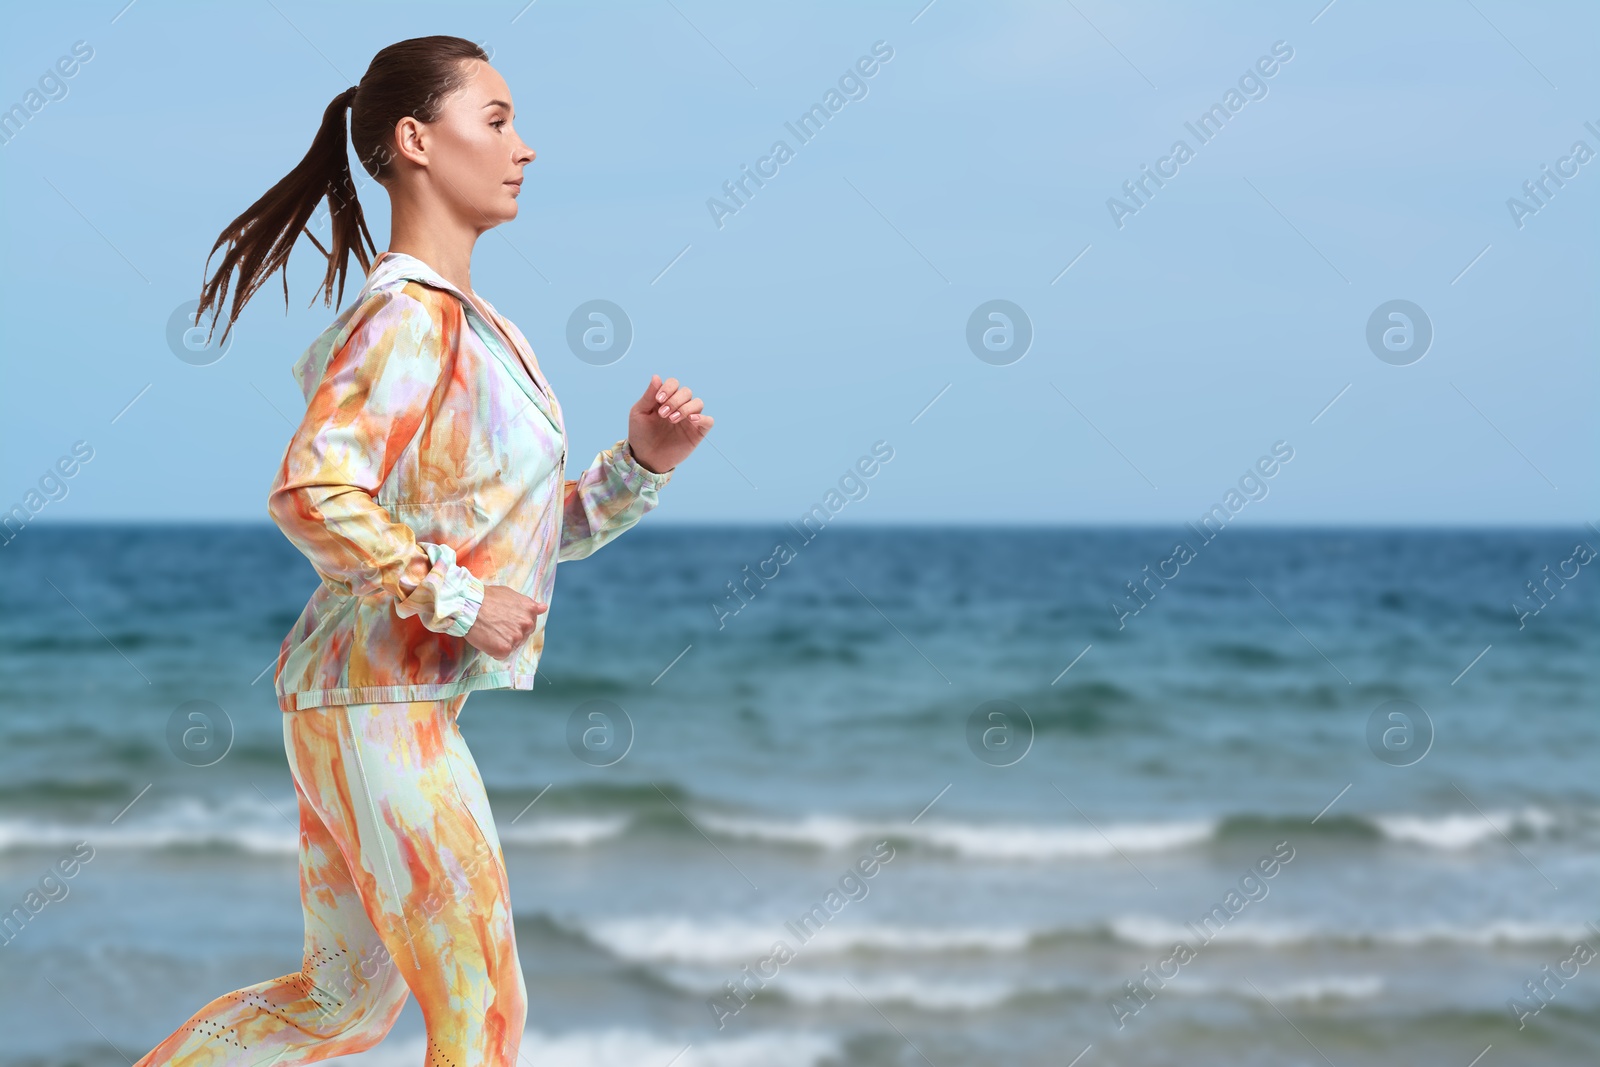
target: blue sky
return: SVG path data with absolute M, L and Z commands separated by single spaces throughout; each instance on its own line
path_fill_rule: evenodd
M 1592 55 L 1600 9 L 1584 3 L 1511 4 L 1510 0 L 1189 4 L 1138 2 L 740 5 L 708 2 L 438 4 L 113 2 L 20 7 L 0 45 L 0 107 L 24 102 L 45 77 L 44 103 L 0 147 L 7 368 L 0 510 L 20 501 L 79 440 L 94 450 L 38 519 L 265 519 L 265 495 L 302 402 L 288 368 L 336 313 L 311 299 L 323 260 L 307 241 L 290 261 L 288 313 L 276 276 L 245 310 L 227 355 L 202 367 L 177 358 L 166 337 L 173 311 L 198 296 L 205 256 L 220 229 L 300 159 L 330 98 L 357 80 L 376 49 L 405 37 L 448 32 L 485 43 L 516 97 L 519 133 L 536 149 L 517 220 L 480 240 L 473 283 L 527 334 L 568 413 L 572 475 L 625 431 L 625 410 L 654 371 L 684 379 L 719 420 L 708 444 L 677 473 L 654 521 L 779 521 L 805 512 L 880 440 L 894 450 L 842 522 L 1178 522 L 1201 515 L 1281 440 L 1292 449 L 1248 523 L 1575 523 L 1597 519 L 1596 211 L 1600 161 L 1575 162 L 1575 141 L 1600 153 L 1600 101 Z M 579 359 L 566 344 L 568 316 L 592 298 L 622 306 L 636 333 L 626 357 L 601 367 Z M 1368 347 L 1368 319 L 1394 299 L 1420 307 L 1434 334 L 1423 358 L 1399 366 Z M 1033 331 L 1027 354 L 980 359 L 967 342 L 969 317 L 991 299 L 1019 306 Z M 880 42 L 892 52 L 805 144 L 787 129 Z M 707 203 L 780 139 L 794 154 L 721 226 Z M 1515 220 L 1506 201 L 1555 167 L 1577 168 L 1535 213 Z M 1129 181 L 1160 165 L 1171 175 L 1132 214 L 1107 207 Z M 1188 127 L 1244 79 L 1236 109 L 1204 143 Z M 388 237 L 387 198 L 372 184 L 361 195 L 380 249 Z M 57 84 L 45 76 L 80 41 L 93 53 Z

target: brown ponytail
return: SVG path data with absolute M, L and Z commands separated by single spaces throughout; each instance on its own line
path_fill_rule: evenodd
M 463 86 L 469 74 L 467 60 L 488 60 L 488 55 L 479 45 L 455 36 L 432 36 L 405 40 L 379 50 L 359 83 L 336 96 L 325 110 L 319 130 L 302 161 L 222 231 L 205 263 L 225 244 L 230 244 L 215 274 L 203 283 L 195 324 L 207 309 L 213 309 L 212 333 L 222 312 L 229 276 L 239 269 L 223 342 L 243 307 L 272 273 L 283 267 L 286 310 L 288 305 L 287 260 L 299 236 L 304 233 L 328 260 L 321 290 L 326 307 L 331 301 L 336 281 L 340 303 L 352 250 L 365 273 L 376 250 L 357 197 L 347 155 L 345 111 L 351 109 L 350 136 L 365 171 L 379 181 L 391 175 L 395 125 L 407 115 L 425 123 L 437 120 L 445 96 Z M 326 249 L 305 226 L 324 196 L 329 202 L 331 245 Z

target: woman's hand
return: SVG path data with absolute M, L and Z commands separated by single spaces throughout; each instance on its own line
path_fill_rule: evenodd
M 498 660 L 504 660 L 532 634 L 537 625 L 538 616 L 548 610 L 548 605 L 525 596 L 508 586 L 487 585 L 474 623 L 464 637 L 467 642 Z
M 693 451 L 712 427 L 714 420 L 703 412 L 704 402 L 674 378 L 663 379 L 653 374 L 650 384 L 638 402 L 630 409 L 628 442 L 635 459 L 653 473 L 663 473 L 675 467 Z

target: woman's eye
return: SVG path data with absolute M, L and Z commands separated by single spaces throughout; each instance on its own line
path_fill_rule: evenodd
M 491 125 L 497 128 L 505 124 L 505 120 L 497 120 L 491 123 Z

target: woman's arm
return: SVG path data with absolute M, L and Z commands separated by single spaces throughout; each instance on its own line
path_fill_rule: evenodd
M 672 471 L 700 444 L 715 423 L 704 411 L 704 401 L 674 379 L 654 375 L 642 395 L 629 409 L 629 436 L 600 453 L 581 478 L 564 482 L 564 516 L 559 561 L 582 558 L 635 523 L 658 502 L 657 491 L 670 480 Z M 648 467 L 638 456 L 648 456 Z
M 326 581 L 355 596 L 391 594 L 399 617 L 417 616 L 427 629 L 462 637 L 472 627 L 485 594 L 482 582 L 458 562 L 451 546 L 418 541 L 409 527 L 393 520 L 374 497 L 421 425 L 429 400 L 454 361 L 426 305 L 401 291 L 373 293 L 354 316 L 347 338 L 332 357 L 289 444 L 269 496 L 267 513 Z
M 563 519 L 558 558 L 562 562 L 584 558 L 633 525 L 658 503 L 658 490 L 670 480 L 671 472 L 655 473 L 641 466 L 625 438 L 599 454 L 579 479 L 564 481 Z

